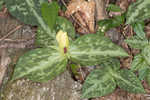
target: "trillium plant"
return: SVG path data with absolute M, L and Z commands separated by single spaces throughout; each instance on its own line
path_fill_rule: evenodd
M 108 38 L 99 34 L 90 34 L 81 36 L 76 39 L 75 30 L 72 24 L 66 19 L 64 17 L 58 16 L 59 7 L 57 3 L 55 2 L 48 3 L 47 0 L 24 0 L 24 3 L 20 0 L 6 0 L 6 5 L 10 13 L 18 19 L 25 23 L 25 24 L 36 25 L 38 26 L 38 30 L 36 36 L 35 44 L 41 47 L 32 50 L 26 53 L 20 57 L 15 67 L 13 76 L 11 81 L 24 77 L 36 82 L 46 82 L 53 79 L 62 73 L 66 70 L 66 66 L 71 62 L 78 64 L 82 66 L 90 66 L 97 65 L 101 66 L 101 67 L 92 71 L 86 79 L 83 85 L 82 92 L 82 98 L 91 98 L 95 97 L 104 96 L 108 94 L 113 92 L 117 86 L 126 91 L 136 93 L 145 93 L 144 89 L 140 81 L 132 71 L 125 69 L 120 69 L 120 63 L 117 57 L 127 57 L 128 55 L 122 48 L 115 44 Z M 116 17 L 116 22 L 118 22 L 118 17 Z M 122 18 L 121 15 L 119 18 Z M 121 24 L 116 24 L 119 25 Z

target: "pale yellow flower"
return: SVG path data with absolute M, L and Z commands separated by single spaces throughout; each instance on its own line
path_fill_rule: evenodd
M 67 50 L 69 46 L 69 41 L 68 37 L 67 32 L 64 32 L 61 30 L 57 33 L 56 38 L 56 39 L 59 45 L 60 50 L 64 53 L 65 53 L 67 52 L 63 50 Z

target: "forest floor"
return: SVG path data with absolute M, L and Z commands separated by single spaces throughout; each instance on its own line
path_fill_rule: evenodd
M 35 36 L 37 27 L 29 26 L 25 25 L 10 15 L 10 14 L 4 4 L 3 7 L 1 11 L 0 12 L 0 62 L 1 60 L 0 67 L 0 85 L 4 84 L 3 83 L 3 80 L 8 69 L 9 69 L 8 65 L 16 63 L 18 58 L 23 54 L 18 54 L 17 50 L 22 51 L 22 50 L 35 48 L 34 43 Z M 106 12 L 106 7 L 111 3 L 112 3 L 119 6 L 123 11 L 124 13 L 128 8 L 128 6 L 132 3 L 136 1 L 134 0 L 95 0 L 93 4 L 92 0 L 88 2 L 88 3 L 82 0 L 77 1 L 73 0 L 70 2 L 66 0 L 61 0 L 61 5 L 65 5 L 67 9 L 65 12 L 63 10 L 59 11 L 59 15 L 65 17 L 72 22 L 75 28 L 77 33 L 80 35 L 84 35 L 92 33 L 95 33 L 97 28 L 96 23 L 97 21 L 109 18 L 115 15 L 119 15 L 123 12 Z M 122 59 L 120 59 L 121 65 L 122 68 L 126 68 L 130 69 L 130 65 L 133 59 L 134 55 L 138 53 L 140 51 L 136 49 L 131 49 L 126 43 L 122 42 L 125 38 L 133 36 L 135 34 L 133 30 L 130 26 L 122 25 L 120 26 L 112 29 L 105 33 L 106 36 L 112 39 L 112 41 L 126 50 L 130 56 L 130 57 Z M 91 99 L 89 100 L 150 100 L 150 88 L 147 83 L 146 81 L 142 81 L 142 83 L 147 93 L 148 94 L 134 94 L 126 92 L 122 90 L 118 87 L 117 88 L 114 92 L 107 96 Z M 150 24 L 148 19 L 146 27 L 145 25 L 145 31 L 148 38 L 150 35 Z M 83 83 L 86 76 L 82 75 L 80 76 L 75 77 L 76 82 L 77 81 L 81 81 L 79 82 Z M 80 73 L 87 75 L 87 70 L 89 69 L 83 68 Z M 15 49 L 15 53 L 13 53 L 9 50 L 14 49 Z M 83 16 L 87 14 L 88 16 Z M 24 29 L 24 34 L 23 32 Z M 10 52 L 12 53 L 7 53 Z

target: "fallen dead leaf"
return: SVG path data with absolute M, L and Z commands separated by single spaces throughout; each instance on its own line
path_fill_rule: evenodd
M 69 16 L 73 15 L 73 13 L 75 17 L 83 27 L 82 26 L 82 30 L 86 30 L 85 32 L 87 32 L 88 29 L 88 33 L 94 33 L 95 31 L 95 17 L 94 19 L 95 13 L 95 2 L 93 0 L 89 1 L 79 0 L 72 0 L 67 7 L 66 15 Z M 83 34 L 85 34 L 84 32 Z M 84 29 L 83 28 L 84 26 Z

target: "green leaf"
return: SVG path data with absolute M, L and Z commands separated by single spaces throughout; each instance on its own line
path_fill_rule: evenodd
M 131 71 L 136 72 L 134 71 L 138 71 L 138 77 L 140 80 L 144 80 L 144 79 L 147 75 L 147 70 L 149 66 L 141 54 L 137 54 L 139 55 L 134 56 L 134 58 L 131 64 Z
M 121 8 L 118 6 L 113 4 L 109 4 L 106 10 L 108 11 L 119 12 L 121 11 Z
M 112 41 L 108 38 L 104 37 L 99 37 L 98 35 L 92 34 L 87 34 L 89 35 L 85 35 L 80 37 L 70 45 L 69 52 L 72 62 L 73 61 L 77 63 L 79 63 L 83 65 L 95 65 L 99 64 L 103 62 L 109 58 L 116 57 L 125 57 L 129 55 L 120 47 L 111 42 Z
M 148 74 L 149 71 L 148 68 L 149 70 L 148 65 L 147 67 L 139 69 L 138 73 L 139 71 L 138 75 L 139 73 L 138 77 L 140 80 L 144 80 Z
M 75 31 L 74 27 L 71 22 L 66 19 L 66 18 L 59 16 L 58 18 L 57 16 L 56 25 L 56 29 L 57 31 L 62 30 L 65 32 L 67 32 L 69 36 L 70 37 L 74 39 L 75 37 Z
M 41 47 L 47 47 L 52 46 L 52 45 L 57 43 L 56 39 L 55 38 L 56 32 L 54 31 L 51 33 L 46 32 L 42 29 L 39 27 L 36 34 L 35 44 Z M 53 33 L 54 36 L 52 36 Z
M 97 97 L 104 96 L 111 93 L 115 90 L 116 86 L 115 79 L 114 81 L 113 76 L 112 78 L 110 74 L 109 74 L 107 69 L 98 69 L 93 71 L 88 75 L 88 76 L 85 81 L 82 88 L 82 98 L 92 98 Z
M 111 29 L 112 28 L 118 27 L 119 26 L 124 23 L 124 18 L 125 20 L 124 15 L 124 14 L 120 16 L 115 16 L 114 18 L 106 19 L 102 20 L 98 22 L 98 30 L 101 34 L 102 31 L 102 33 L 107 31 Z
M 145 93 L 145 91 L 140 81 L 132 71 L 125 69 L 120 71 L 119 70 L 119 74 L 114 76 L 116 80 L 118 86 L 122 89 L 132 93 Z
M 25 77 L 31 80 L 38 82 L 46 82 L 53 79 L 61 73 L 66 69 L 67 59 L 61 56 L 57 50 L 52 48 L 47 48 L 49 49 L 44 48 L 40 48 L 38 49 L 32 50 L 28 52 L 20 58 L 16 65 L 12 79 L 13 80 L 20 78 Z
M 116 71 L 120 69 L 120 61 L 118 59 L 112 58 L 114 59 L 109 59 L 100 65 L 101 66 L 105 67 L 109 67 L 110 68 L 111 66 L 111 70 L 112 68 L 115 72 Z
M 7 7 L 11 15 L 15 17 L 19 20 L 23 22 L 25 24 L 29 24 L 34 26 L 38 26 L 42 27 L 45 31 L 50 32 L 51 32 L 51 31 L 48 26 L 49 25 L 46 25 L 42 17 L 41 12 L 41 4 L 44 2 L 49 2 L 46 0 L 22 0 L 24 1 L 20 0 L 5 0 L 6 7 Z
M 0 3 L 0 10 L 1 12 L 4 2 L 4 0 L 1 0 Z
M 121 15 L 115 16 L 113 18 L 113 25 L 116 27 L 122 24 L 124 24 L 125 18 L 125 14 L 123 14 L 120 16 Z
M 150 11 L 149 13 L 150 7 L 150 0 L 136 0 L 136 2 L 131 4 L 128 8 L 127 15 L 126 13 L 126 17 L 127 21 L 126 19 L 126 24 L 134 24 L 136 22 L 140 21 L 144 21 L 146 19 L 150 18 Z
M 148 40 L 146 39 L 142 39 L 137 36 L 133 36 L 133 37 L 126 39 L 125 42 L 131 47 L 137 49 L 142 49 L 148 44 Z
M 22 21 L 26 24 L 37 25 L 39 25 L 39 21 L 38 23 L 37 18 L 38 17 L 42 18 L 41 15 L 41 10 L 40 12 L 41 6 L 42 3 L 48 1 L 46 0 L 23 0 L 25 1 L 19 0 L 5 0 L 6 7 L 7 7 L 10 13 L 18 19 Z M 29 3 L 31 4 L 28 4 Z M 30 9 L 31 8 L 33 9 Z
M 42 16 L 44 20 L 48 25 L 51 30 L 53 30 L 54 26 L 56 23 L 57 15 L 58 17 L 59 5 L 56 3 L 58 2 L 53 2 L 49 3 L 43 3 L 41 8 L 42 14 Z
M 142 55 L 148 64 L 150 65 L 150 45 L 147 45 L 142 51 Z
M 105 36 L 105 32 L 101 32 L 103 31 L 99 28 L 100 29 L 96 31 L 96 34 L 100 36 L 100 37 Z
M 150 70 L 149 68 L 148 73 L 146 79 L 148 83 L 149 86 L 150 84 Z
M 137 54 L 139 55 L 134 56 L 134 58 L 131 64 L 131 70 L 133 71 L 137 71 L 144 68 L 147 68 L 148 66 L 147 62 L 145 60 L 141 54 Z
M 98 21 L 98 31 L 103 33 L 104 32 L 105 32 L 112 28 L 111 24 L 112 22 L 112 20 L 110 19 L 106 19 Z
M 137 22 L 132 25 L 133 28 L 135 33 L 136 33 L 138 37 L 142 39 L 146 39 L 145 33 L 146 34 L 144 31 L 144 28 L 145 24 L 144 26 L 144 21 L 141 22 Z
M 72 70 L 73 75 L 79 75 L 78 70 L 80 67 L 80 66 L 74 64 L 70 64 L 71 72 Z

